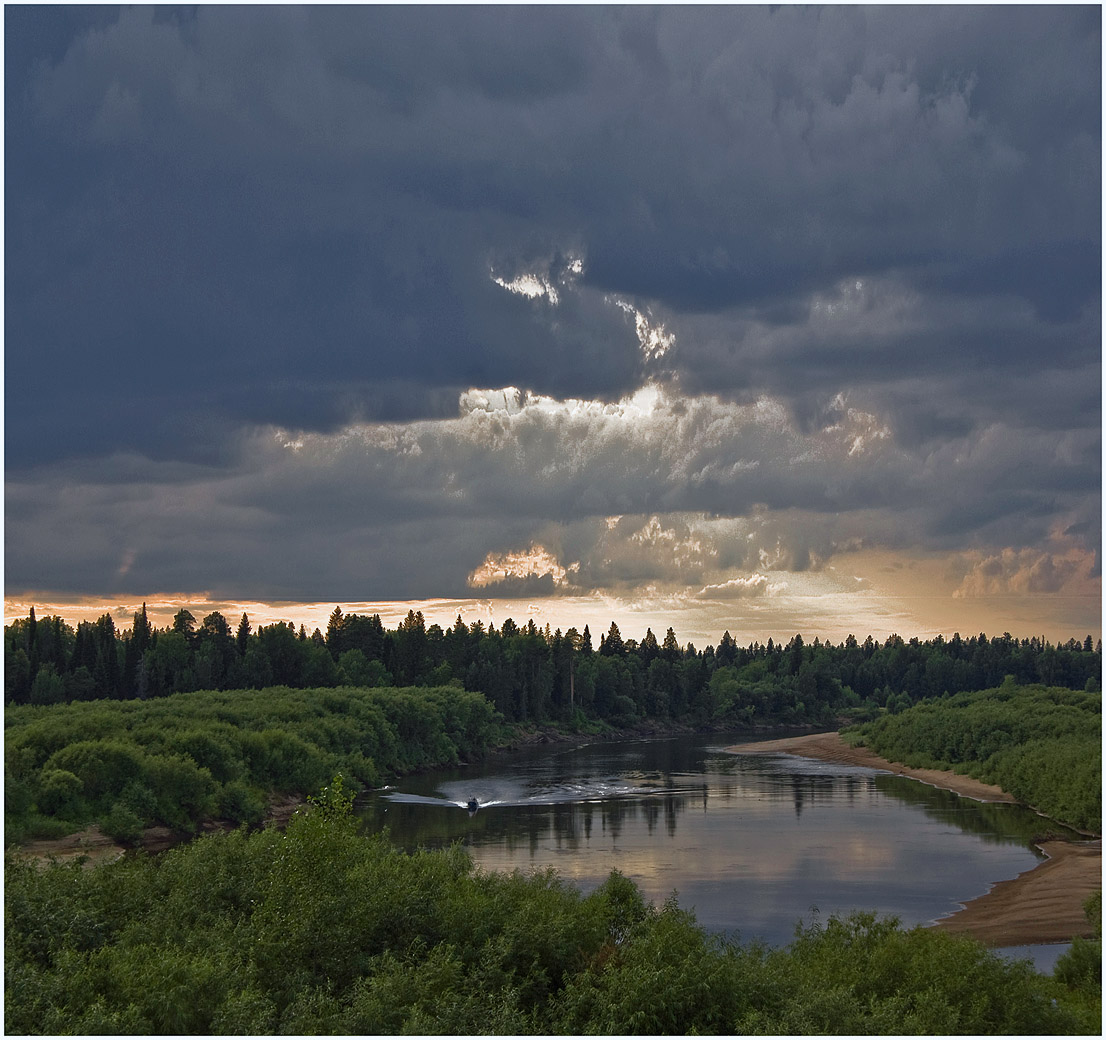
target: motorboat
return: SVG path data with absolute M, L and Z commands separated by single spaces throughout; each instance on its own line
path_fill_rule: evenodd
M 479 808 L 479 802 L 474 796 L 468 800 L 466 807 L 470 815 L 475 813 Z

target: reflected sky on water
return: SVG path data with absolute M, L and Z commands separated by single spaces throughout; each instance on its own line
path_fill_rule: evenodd
M 658 904 L 674 892 L 707 928 L 782 946 L 792 939 L 796 922 L 862 908 L 897 915 L 905 926 L 935 921 L 1000 881 L 1033 867 L 1043 858 L 1030 844 L 1033 836 L 1054 825 L 1019 807 L 976 802 L 887 772 L 778 754 L 730 754 L 723 749 L 740 739 L 703 735 L 566 748 L 548 744 L 500 757 L 483 766 L 406 778 L 393 790 L 372 793 L 358 804 L 368 830 L 385 828 L 401 847 L 443 847 L 460 840 L 480 868 L 491 870 L 553 868 L 588 891 L 616 868 L 634 880 L 646 897 Z M 465 806 L 473 797 L 482 807 L 473 814 Z

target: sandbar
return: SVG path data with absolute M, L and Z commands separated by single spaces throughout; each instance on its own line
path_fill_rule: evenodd
M 934 927 L 953 934 L 966 934 L 990 946 L 1011 946 L 1068 942 L 1075 935 L 1088 937 L 1094 934 L 1083 912 L 1083 902 L 1102 887 L 1101 839 L 1074 842 L 1047 840 L 1036 846 L 1049 858 L 1015 878 L 997 882 L 987 893 L 964 903 L 962 909 L 934 923 Z M 980 801 L 1017 803 L 1017 799 L 1002 789 L 950 771 L 916 769 L 886 760 L 863 747 L 851 747 L 836 731 L 741 744 L 726 749 L 735 753 L 791 754 L 825 761 L 882 769 L 919 780 Z

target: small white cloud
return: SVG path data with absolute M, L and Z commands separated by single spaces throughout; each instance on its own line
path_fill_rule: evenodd
M 664 356 L 676 342 L 676 334 L 668 332 L 662 323 L 654 322 L 651 311 L 642 312 L 626 300 L 613 296 L 605 296 L 605 301 L 614 305 L 633 317 L 640 348 L 644 357 L 647 362 L 655 361 Z
M 119 566 L 117 570 L 117 576 L 121 577 L 126 575 L 130 570 L 133 565 L 137 555 L 135 549 L 131 548 L 125 551 L 122 558 Z
M 570 253 L 568 256 L 545 262 L 533 270 L 525 271 L 511 278 L 505 278 L 497 275 L 493 269 L 490 273 L 493 282 L 509 292 L 535 300 L 546 297 L 551 305 L 556 306 L 560 303 L 562 290 L 571 287 L 582 274 L 584 270 L 584 258 Z
M 745 577 L 736 577 L 720 583 L 710 584 L 702 588 L 699 593 L 699 597 L 716 598 L 741 598 L 765 595 L 769 590 L 769 581 L 765 575 L 758 572 Z
M 559 303 L 559 294 L 555 286 L 543 277 L 533 274 L 523 274 L 509 281 L 499 277 L 493 277 L 494 283 L 509 291 L 534 300 L 546 295 L 551 304 L 555 306 Z

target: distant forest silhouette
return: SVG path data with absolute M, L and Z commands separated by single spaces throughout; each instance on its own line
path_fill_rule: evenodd
M 457 618 L 452 627 L 427 626 L 421 612 L 411 611 L 395 630 L 386 630 L 379 617 L 333 611 L 325 633 L 280 622 L 254 630 L 244 613 L 235 628 L 219 611 L 198 620 L 183 608 L 166 629 L 153 628 L 142 605 L 129 629 L 118 630 L 110 613 L 73 627 L 58 616 L 20 619 L 5 627 L 5 691 L 8 704 L 48 704 L 101 699 L 143 699 L 196 690 L 454 685 L 484 694 L 508 721 L 578 722 L 598 718 L 620 726 L 647 717 L 703 724 L 818 723 L 873 718 L 882 707 L 895 714 L 920 699 L 997 686 L 1009 675 L 1017 682 L 1099 690 L 1101 678 L 1101 643 L 1088 636 L 1055 645 L 1039 637 L 975 636 L 921 641 L 893 635 L 883 641 L 806 642 L 801 636 L 740 646 L 727 631 L 717 646 L 681 645 L 671 627 L 660 642 L 650 629 L 642 640 L 623 639 L 615 622 L 594 647 L 589 627 L 551 630 L 506 619 L 500 628 Z

